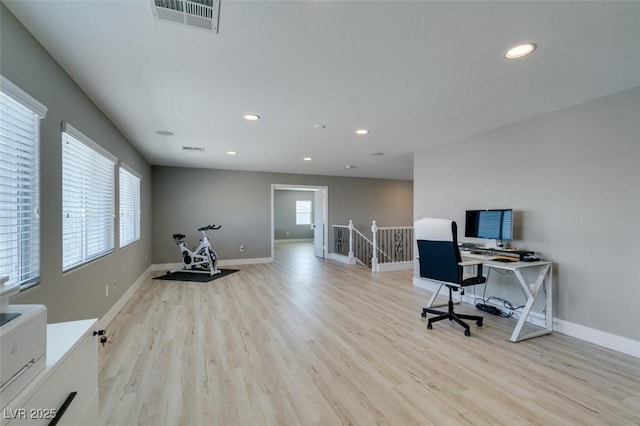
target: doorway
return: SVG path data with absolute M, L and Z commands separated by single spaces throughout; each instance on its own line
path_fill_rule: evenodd
M 328 245 L 328 227 L 326 223 L 328 216 L 328 187 L 324 186 L 294 185 L 292 184 L 272 184 L 271 199 L 271 257 L 274 258 L 275 252 L 275 195 L 276 191 L 298 191 L 313 192 L 313 201 L 312 208 L 313 210 L 312 221 L 310 225 L 313 230 L 313 243 L 315 256 L 322 258 L 326 257 Z

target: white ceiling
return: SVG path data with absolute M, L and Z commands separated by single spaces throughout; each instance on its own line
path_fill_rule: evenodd
M 149 0 L 113 1 L 30 1 L 5 1 L 6 5 L 153 165 L 160 165 L 401 179 L 413 179 L 412 152 L 640 85 L 640 2 L 559 2 L 247 1 L 221 0 L 219 34 L 153 19 Z M 504 51 L 522 41 L 533 41 L 539 46 L 532 56 L 512 62 L 503 58 Z M 245 113 L 257 113 L 263 118 L 255 123 L 241 119 Z M 182 152 L 181 146 L 204 146 L 205 152 Z M 354 135 L 357 128 L 371 129 L 367 136 Z M 175 136 L 158 136 L 157 130 L 171 130 Z M 325 124 L 325 129 L 313 129 L 315 124 Z M 228 150 L 238 151 L 236 156 L 225 155 Z

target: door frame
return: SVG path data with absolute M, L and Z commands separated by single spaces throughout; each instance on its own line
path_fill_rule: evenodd
M 271 187 L 271 259 L 274 259 L 275 251 L 275 221 L 274 206 L 275 190 L 294 190 L 315 192 L 319 191 L 323 192 L 323 253 L 323 258 L 326 258 L 328 253 L 328 230 L 329 228 L 327 224 L 328 214 L 328 186 L 305 185 L 287 184 L 272 184 Z

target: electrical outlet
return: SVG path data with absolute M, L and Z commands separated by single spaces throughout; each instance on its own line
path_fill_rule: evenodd
M 105 289 L 105 296 L 108 297 L 109 295 L 109 284 L 106 284 Z
M 112 285 L 114 289 L 118 286 L 117 285 L 116 280 L 113 280 Z
M 240 249 L 239 247 L 240 252 L 244 252 L 245 251 L 245 247 L 244 245 L 240 245 Z

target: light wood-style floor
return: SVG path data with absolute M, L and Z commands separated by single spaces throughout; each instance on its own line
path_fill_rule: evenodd
M 419 314 L 430 292 L 412 286 L 411 271 L 379 273 L 314 257 L 311 244 L 278 244 L 274 264 L 242 265 L 239 272 L 208 283 L 147 280 L 109 327 L 110 343 L 100 351 L 100 408 L 103 425 L 370 425 L 375 424 L 398 425 L 498 425 L 617 425 L 640 424 L 640 360 L 557 333 L 515 344 L 508 341 L 513 321 L 485 315 L 484 327 L 472 326 L 472 337 L 464 337 L 461 327 L 447 321 L 435 324 L 431 331 Z

